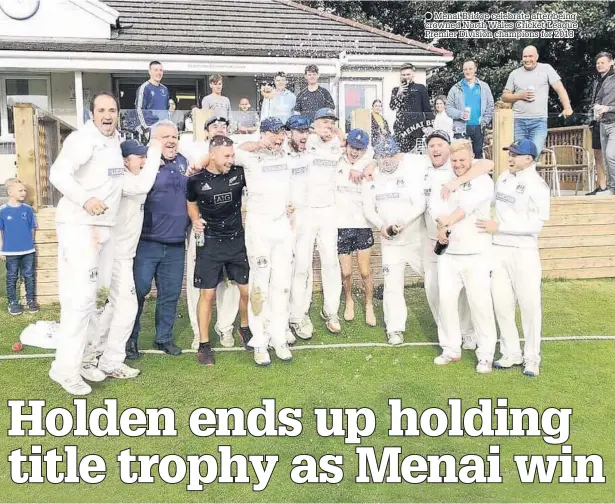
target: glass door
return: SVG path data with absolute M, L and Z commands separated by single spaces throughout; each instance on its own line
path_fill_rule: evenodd
M 352 112 L 357 109 L 364 109 L 371 110 L 373 101 L 378 99 L 382 100 L 382 80 L 342 80 L 340 83 L 340 102 L 339 106 L 340 114 L 340 128 L 344 126 L 347 133 L 351 128 Z

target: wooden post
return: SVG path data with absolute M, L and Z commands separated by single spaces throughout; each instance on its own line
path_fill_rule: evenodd
M 494 170 L 494 180 L 496 180 L 502 172 L 506 171 L 508 164 L 508 157 L 507 152 L 503 151 L 503 148 L 509 146 L 514 140 L 514 133 L 513 112 L 511 108 L 500 108 L 496 107 L 494 112 L 493 125 L 493 160 L 495 165 Z
M 193 127 L 194 141 L 202 141 L 206 139 L 206 134 L 204 126 L 206 122 L 214 113 L 210 110 L 198 109 L 194 110 Z
M 588 177 L 584 177 L 584 182 L 583 191 L 590 191 L 594 189 L 594 181 L 589 178 L 595 176 L 595 160 L 594 151 L 592 145 L 592 134 L 591 130 L 589 126 L 584 126 L 583 129 L 582 146 L 588 154 L 588 162 L 590 165 L 587 170 Z
M 353 129 L 357 128 L 361 129 L 365 131 L 369 134 L 371 139 L 371 122 L 372 118 L 370 109 L 354 109 L 351 113 L 351 126 Z
M 17 163 L 17 176 L 22 180 L 26 187 L 27 191 L 27 200 L 36 212 L 41 203 L 38 182 L 36 164 L 36 143 L 38 142 L 35 112 L 33 106 L 29 104 L 18 103 L 14 105 L 13 111 L 15 134 L 15 143 Z

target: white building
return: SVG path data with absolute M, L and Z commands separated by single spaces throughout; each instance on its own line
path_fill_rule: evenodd
M 137 87 L 147 79 L 148 63 L 153 60 L 161 61 L 165 71 L 164 83 L 179 100 L 179 109 L 187 110 L 208 92 L 207 79 L 212 74 L 224 75 L 224 95 L 228 96 L 235 110 L 241 96 L 249 97 L 254 107 L 258 100 L 257 81 L 282 70 L 290 76 L 289 88 L 297 92 L 304 85 L 303 74 L 306 64 L 315 63 L 320 67 L 321 83 L 331 91 L 341 117 L 348 118 L 354 108 L 369 108 L 375 99 L 381 99 L 385 107 L 385 116 L 391 126 L 395 118 L 388 105 L 392 88 L 399 83 L 399 66 L 409 61 L 417 67 L 416 81 L 425 83 L 428 70 L 443 66 L 453 58 L 452 53 L 306 7 L 288 0 L 22 0 L 0 0 L 0 148 L 10 155 L 13 130 L 11 106 L 18 102 L 31 102 L 76 127 L 83 122 L 89 96 L 101 90 L 113 91 L 120 97 L 122 109 L 133 108 Z M 14 171 L 14 160 L 0 151 L 0 183 Z

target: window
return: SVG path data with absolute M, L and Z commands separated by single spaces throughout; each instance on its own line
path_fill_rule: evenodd
M 31 103 L 44 110 L 49 110 L 50 100 L 50 85 L 48 77 L 25 77 L 0 77 L 0 135 L 5 137 L 14 135 L 13 106 L 17 103 Z
M 353 81 L 347 80 L 341 82 L 340 115 L 340 119 L 344 117 L 344 123 L 347 132 L 350 128 L 352 116 L 352 111 L 356 109 L 371 109 L 373 101 L 377 99 L 382 99 L 382 82 L 379 80 Z

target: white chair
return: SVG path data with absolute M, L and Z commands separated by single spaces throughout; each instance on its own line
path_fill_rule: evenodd
M 537 163 L 537 169 L 541 176 L 545 179 L 551 190 L 551 196 L 561 197 L 561 193 L 557 160 L 555 152 L 551 149 L 543 148 L 543 149 Z
M 571 145 L 557 145 L 550 147 L 558 158 L 557 168 L 558 178 L 569 176 L 576 176 L 575 189 L 575 195 L 578 195 L 579 185 L 583 186 L 583 183 L 586 177 L 591 190 L 593 190 L 593 167 L 591 161 L 591 157 L 588 151 L 581 146 Z

